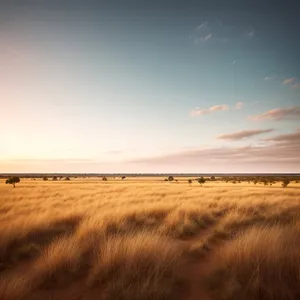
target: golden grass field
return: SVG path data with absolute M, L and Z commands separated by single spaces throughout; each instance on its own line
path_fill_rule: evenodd
M 98 300 L 172 300 L 190 299 L 255 300 L 300 299 L 300 184 L 293 182 L 285 189 L 278 183 L 268 186 L 244 182 L 235 184 L 218 181 L 208 182 L 201 186 L 196 181 L 189 185 L 186 178 L 177 178 L 178 182 L 164 182 L 162 178 L 143 178 L 109 179 L 103 182 L 100 178 L 73 178 L 69 181 L 49 181 L 22 179 L 14 188 L 0 180 L 0 300 L 73 299 Z

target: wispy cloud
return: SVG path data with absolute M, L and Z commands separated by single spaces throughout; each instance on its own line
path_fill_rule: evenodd
M 285 84 L 283 85 L 294 83 L 296 79 L 293 77 L 289 78 L 288 78 L 283 81 L 282 84 Z
M 10 163 L 25 164 L 53 164 L 57 163 L 66 164 L 77 164 L 92 163 L 96 163 L 97 161 L 93 159 L 87 159 L 75 158 L 73 159 L 69 158 L 54 159 L 48 158 L 50 159 L 10 159 L 6 161 Z
M 296 83 L 292 85 L 292 88 L 300 88 L 300 83 Z
M 275 75 L 273 76 L 267 76 L 263 79 L 266 81 L 271 81 L 277 78 L 276 77 Z
M 206 42 L 212 38 L 212 34 L 210 32 L 209 34 L 203 37 L 198 37 L 194 39 L 195 43 Z
M 224 104 L 225 105 L 216 105 L 211 107 L 207 109 L 201 109 L 197 108 L 191 111 L 191 116 L 201 116 L 213 113 L 213 112 L 220 111 L 228 110 L 229 108 L 229 106 Z
M 207 41 L 211 39 L 212 35 L 212 32 L 211 25 L 206 21 L 196 27 L 195 32 L 194 42 L 197 44 L 202 42 L 202 43 Z
M 222 134 L 217 137 L 219 139 L 229 140 L 232 141 L 236 141 L 262 134 L 271 132 L 274 129 L 267 129 L 265 130 L 245 130 L 232 133 L 228 134 Z
M 231 40 L 235 40 L 239 39 L 241 40 L 246 38 L 249 39 L 253 38 L 255 35 L 255 30 L 251 27 L 246 28 L 242 28 L 235 26 L 229 25 L 224 23 L 218 19 L 212 18 L 213 19 L 208 19 L 203 22 L 195 27 L 191 37 L 194 40 L 195 44 L 202 44 L 208 42 L 208 41 L 213 42 L 217 42 L 226 43 Z
M 296 118 L 300 117 L 300 107 L 294 106 L 293 107 L 287 108 L 278 108 L 264 112 L 264 113 L 257 115 L 249 116 L 248 119 L 252 121 L 271 120 L 279 121 L 283 120 Z
M 255 31 L 252 27 L 251 29 L 248 29 L 246 33 L 247 36 L 251 38 L 255 36 Z
M 279 77 L 275 76 L 266 76 L 264 79 L 264 81 L 272 81 L 276 79 L 277 79 L 279 83 L 280 81 L 282 85 L 286 85 L 291 87 L 294 88 L 299 88 L 300 86 L 300 81 L 295 77 L 283 78 L 279 76 Z
M 119 150 L 108 150 L 110 151 L 106 151 L 106 154 L 118 155 L 123 153 L 125 151 Z
M 300 87 L 300 83 L 298 79 L 297 81 L 297 78 L 293 77 L 289 78 L 288 78 L 283 81 L 282 84 L 286 85 L 290 85 L 293 88 L 298 88 Z
M 235 109 L 241 109 L 243 107 L 244 103 L 242 102 L 237 102 L 235 105 Z
M 283 134 L 274 136 L 263 140 L 266 140 L 264 141 L 281 142 L 292 142 L 294 143 L 298 141 L 299 143 L 300 141 L 300 129 L 299 129 L 295 131 L 297 132 L 287 134 Z
M 205 109 L 196 108 L 191 111 L 190 115 L 193 116 L 201 116 L 210 114 L 217 111 L 222 111 L 226 110 L 233 109 L 239 110 L 240 109 L 244 106 L 244 102 L 237 102 L 234 106 L 230 107 L 226 104 L 220 105 L 216 105 L 209 108 Z
M 209 33 L 208 35 L 204 37 L 205 42 L 206 41 L 208 40 L 212 37 L 212 33 Z

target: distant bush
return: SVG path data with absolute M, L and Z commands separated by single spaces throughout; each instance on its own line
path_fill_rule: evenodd
M 286 187 L 290 184 L 290 180 L 288 179 L 284 179 L 282 183 L 282 187 Z
M 121 178 L 122 180 L 126 179 L 126 176 L 122 176 Z
M 200 185 L 201 183 L 201 185 L 205 183 L 206 181 L 203 177 L 199 177 L 201 178 L 197 178 L 199 179 L 197 180 Z
M 102 177 L 103 182 L 104 181 L 107 181 L 107 177 Z
M 15 184 L 20 182 L 20 178 L 15 176 L 11 177 L 9 177 L 6 181 L 5 183 L 8 184 L 12 184 L 15 189 Z
M 59 180 L 58 179 L 57 176 L 54 176 L 52 180 L 55 181 Z
M 192 179 L 189 179 L 188 182 L 190 184 L 192 184 Z
M 65 178 L 66 181 L 70 181 L 70 178 L 68 177 Z
M 48 177 L 43 177 L 43 180 L 46 181 L 48 180 Z
M 216 179 L 215 176 L 211 176 L 210 180 L 211 179 L 213 181 L 217 180 Z
M 169 176 L 168 179 L 168 181 L 173 181 L 174 179 L 174 177 L 173 176 Z

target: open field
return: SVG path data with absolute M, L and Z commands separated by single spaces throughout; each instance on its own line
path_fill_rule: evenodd
M 69 181 L 50 181 L 24 179 L 14 188 L 0 179 L 0 300 L 74 299 L 95 300 L 167 300 L 196 299 L 255 300 L 300 299 L 300 184 L 293 182 L 286 188 L 282 188 L 280 182 L 267 186 L 245 182 L 237 183 L 218 181 L 207 182 L 202 186 L 196 182 L 188 185 L 187 178 L 179 178 L 172 182 L 164 182 L 163 177 L 148 178 L 110 178 L 106 181 L 96 178 L 73 178 Z

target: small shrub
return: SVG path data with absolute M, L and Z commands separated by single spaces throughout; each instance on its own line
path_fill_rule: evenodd
M 15 184 L 20 182 L 20 178 L 15 176 L 11 177 L 9 177 L 6 181 L 5 183 L 8 184 L 12 184 L 15 189 Z
M 173 181 L 174 179 L 174 177 L 173 176 L 169 176 L 168 179 L 168 181 Z
M 49 178 L 45 176 L 44 178 L 43 176 L 43 181 L 47 181 L 48 179 Z
M 201 178 L 197 178 L 199 179 L 197 180 L 200 185 L 201 183 L 201 185 L 205 183 L 206 181 L 203 177 L 199 177 Z
M 102 177 L 103 182 L 104 181 L 107 181 L 107 177 Z
M 286 179 L 284 179 L 282 183 L 282 187 L 286 187 L 290 184 L 290 180 Z

